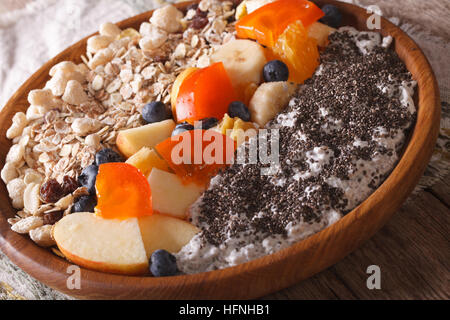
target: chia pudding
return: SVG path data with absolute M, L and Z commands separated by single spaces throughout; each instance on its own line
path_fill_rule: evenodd
M 280 162 L 274 175 L 261 175 L 261 164 L 235 164 L 221 172 L 212 181 L 209 188 L 190 209 L 190 221 L 202 230 L 176 256 L 179 269 L 185 273 L 198 273 L 237 265 L 276 252 L 312 235 L 336 222 L 366 199 L 387 177 L 399 159 L 409 130 L 415 121 L 416 113 L 413 97 L 416 84 L 404 64 L 390 46 L 392 39 L 373 32 L 360 32 L 350 27 L 343 27 L 329 37 L 329 45 L 321 54 L 321 64 L 312 77 L 299 87 L 284 111 L 265 126 L 269 129 L 279 129 L 280 141 Z M 239 147 L 249 149 L 250 141 Z

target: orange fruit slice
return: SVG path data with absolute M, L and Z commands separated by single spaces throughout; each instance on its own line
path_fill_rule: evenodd
M 147 216 L 153 214 L 151 196 L 151 189 L 146 177 L 142 174 L 140 170 L 129 164 L 123 163 L 108 163 L 100 165 L 96 181 L 96 186 L 98 202 L 94 212 L 99 216 L 106 219 L 117 219 L 124 220 L 124 219 Z

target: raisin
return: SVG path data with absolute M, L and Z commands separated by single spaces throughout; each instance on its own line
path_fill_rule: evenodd
M 63 193 L 64 196 L 73 193 L 79 186 L 78 181 L 75 179 L 69 176 L 64 176 L 63 181 L 62 187 Z
M 192 21 L 192 22 L 191 26 L 195 29 L 203 29 L 208 23 L 209 22 L 207 18 L 198 16 L 196 16 Z
M 58 201 L 63 195 L 63 189 L 56 179 L 50 179 L 41 186 L 40 192 L 40 196 L 42 200 L 46 203 L 54 203 Z
M 63 211 L 52 211 L 54 212 L 49 212 L 44 214 L 43 217 L 43 221 L 44 225 L 52 225 L 62 219 L 63 215 Z

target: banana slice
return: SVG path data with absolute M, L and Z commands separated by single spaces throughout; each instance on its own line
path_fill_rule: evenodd
M 256 42 L 249 40 L 232 40 L 218 48 L 216 52 L 211 55 L 211 63 L 222 62 L 238 95 L 243 99 L 246 87 L 252 83 L 260 84 L 262 81 L 262 71 L 264 66 L 267 62 L 264 52 L 264 49 Z
M 249 107 L 252 121 L 262 127 L 284 109 L 293 93 L 294 93 L 297 85 L 287 82 L 267 82 L 258 87 L 250 102 Z

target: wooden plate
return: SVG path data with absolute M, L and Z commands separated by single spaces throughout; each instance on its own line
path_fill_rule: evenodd
M 6 218 L 14 217 L 15 212 L 10 203 L 5 185 L 0 185 L 0 249 L 15 263 L 30 275 L 51 287 L 77 298 L 94 299 L 241 299 L 260 297 L 287 287 L 329 267 L 357 248 L 383 226 L 398 209 L 413 189 L 422 175 L 431 156 L 438 134 L 440 118 L 440 103 L 437 83 L 430 65 L 419 47 L 401 30 L 383 18 L 381 34 L 394 36 L 395 40 L 395 49 L 418 83 L 417 97 L 418 109 L 418 117 L 409 142 L 399 163 L 385 182 L 363 203 L 335 224 L 303 241 L 277 253 L 232 268 L 200 274 L 165 278 L 131 277 L 101 273 L 81 268 L 81 290 L 68 290 L 67 283 L 69 262 L 56 256 L 48 250 L 38 247 L 28 237 L 12 232 Z M 0 113 L 0 166 L 3 167 L 5 157 L 12 143 L 4 137 L 14 114 L 19 111 L 25 111 L 28 106 L 27 94 L 30 90 L 44 87 L 50 68 L 56 63 L 67 60 L 81 62 L 80 57 L 86 50 L 86 38 L 72 46 L 47 63 L 21 86 Z M 321 5 L 325 3 L 332 3 L 340 8 L 344 15 L 344 24 L 353 26 L 360 30 L 365 30 L 368 15 L 365 10 L 352 5 L 330 1 L 319 1 Z M 118 23 L 121 28 L 137 27 L 152 16 L 152 12 L 148 12 Z M 184 8 L 191 3 L 178 4 L 178 8 Z

